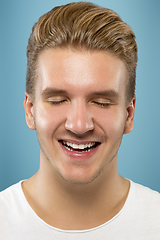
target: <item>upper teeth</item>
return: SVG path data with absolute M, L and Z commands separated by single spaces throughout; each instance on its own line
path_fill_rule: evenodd
M 77 144 L 64 141 L 63 142 L 63 143 L 75 149 L 82 149 L 89 148 L 95 145 L 95 142 L 91 143 L 83 144 Z

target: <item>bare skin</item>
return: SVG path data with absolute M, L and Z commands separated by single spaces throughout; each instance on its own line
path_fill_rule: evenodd
M 40 153 L 40 169 L 33 177 L 22 183 L 22 188 L 27 199 L 30 205 L 39 217 L 52 226 L 62 229 L 69 230 L 80 230 L 94 228 L 106 222 L 115 216 L 122 208 L 126 200 L 129 189 L 129 181 L 121 177 L 117 171 L 117 154 L 123 135 L 132 131 L 134 118 L 135 98 L 126 104 L 126 70 L 125 65 L 121 60 L 114 56 L 98 51 L 80 51 L 73 49 L 62 49 L 59 48 L 46 50 L 39 55 L 38 64 L 38 77 L 36 85 L 35 100 L 33 103 L 30 95 L 26 92 L 24 104 L 27 123 L 31 130 L 36 130 L 41 148 Z M 93 149 L 85 151 L 73 149 L 79 145 L 82 149 L 85 144 L 95 144 Z

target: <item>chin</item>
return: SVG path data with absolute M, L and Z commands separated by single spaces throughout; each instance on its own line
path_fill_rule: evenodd
M 102 171 L 98 171 L 94 173 L 85 172 L 85 173 L 81 171 L 82 172 L 76 171 L 72 172 L 64 174 L 63 174 L 59 172 L 59 174 L 64 181 L 72 184 L 77 184 L 81 185 L 88 184 L 94 181 L 100 176 L 101 172 Z

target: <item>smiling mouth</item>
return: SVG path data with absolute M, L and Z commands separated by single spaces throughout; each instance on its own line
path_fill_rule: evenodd
M 78 153 L 85 152 L 89 152 L 96 148 L 96 147 L 101 144 L 98 142 L 92 142 L 85 144 L 77 144 L 66 141 L 62 141 L 64 140 L 60 141 L 63 146 L 68 150 L 72 152 L 80 152 Z

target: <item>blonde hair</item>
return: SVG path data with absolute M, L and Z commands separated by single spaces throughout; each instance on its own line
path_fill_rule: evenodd
M 34 99 L 34 92 L 36 78 L 35 76 L 37 66 L 36 63 L 40 52 L 47 48 L 60 47 L 66 47 L 70 45 L 76 48 L 82 46 L 90 50 L 101 50 L 110 52 L 122 59 L 125 63 L 128 71 L 127 94 L 127 98 L 128 100 L 132 99 L 135 93 L 135 84 L 137 60 L 137 46 L 134 33 L 129 25 L 122 21 L 119 15 L 112 10 L 98 6 L 88 2 L 75 2 L 65 5 L 56 7 L 39 18 L 38 22 L 33 27 L 31 35 L 29 39 L 27 50 L 27 56 L 28 62 L 27 67 L 26 90 L 32 97 Z

